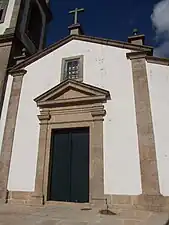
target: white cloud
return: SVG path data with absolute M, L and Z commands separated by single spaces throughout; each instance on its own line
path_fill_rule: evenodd
M 154 56 L 165 57 L 169 57 L 169 41 L 165 41 L 165 42 L 159 45 L 159 46 L 154 49 Z
M 154 53 L 157 57 L 158 56 L 164 57 L 169 56 L 169 0 L 162 0 L 161 2 L 157 3 L 154 7 L 153 12 L 151 16 L 152 23 L 156 33 L 156 39 L 159 44 L 159 46 L 158 47 L 154 49 Z

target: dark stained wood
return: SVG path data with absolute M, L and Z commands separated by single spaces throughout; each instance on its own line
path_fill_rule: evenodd
M 78 128 L 76 129 L 65 129 L 54 131 L 52 135 L 51 158 L 50 178 L 49 191 L 49 200 L 55 201 L 78 202 L 89 202 L 89 128 Z

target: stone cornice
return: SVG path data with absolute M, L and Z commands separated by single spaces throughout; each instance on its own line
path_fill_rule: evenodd
M 109 91 L 93 86 L 88 84 L 82 83 L 78 81 L 72 80 L 66 80 L 47 91 L 35 99 L 34 100 L 37 104 L 38 107 L 43 108 L 50 108 L 72 106 L 76 105 L 76 106 L 81 104 L 83 105 L 105 102 L 111 98 L 110 95 Z M 72 93 L 74 93 L 73 95 L 72 97 Z
M 93 117 L 95 117 L 102 116 L 103 118 L 106 114 L 106 110 L 102 109 L 103 110 L 93 111 L 91 113 Z
M 49 112 L 44 112 L 40 115 L 38 115 L 38 119 L 41 121 L 48 120 L 50 120 L 51 116 Z
M 146 59 L 148 63 L 152 63 L 157 64 L 169 66 L 169 58 L 162 58 L 151 56 L 146 56 Z
M 85 103 L 88 104 L 91 102 L 93 103 L 96 102 L 105 102 L 106 100 L 105 96 L 101 95 L 99 96 L 88 97 L 80 98 L 75 98 L 62 100 L 58 100 L 46 101 L 37 103 L 37 106 L 41 108 L 45 108 L 49 107 L 50 108 L 62 106 L 64 105 L 64 106 L 80 104 L 80 103 L 83 104 Z
M 108 39 L 95 37 L 83 35 L 70 35 L 64 38 L 65 39 L 60 40 L 54 44 L 41 51 L 36 53 L 28 58 L 23 62 L 13 67 L 11 70 L 15 70 L 21 68 L 23 68 L 27 66 L 32 63 L 48 54 L 64 45 L 73 40 L 77 40 L 87 42 L 109 46 L 120 48 L 127 49 L 135 51 L 142 51 L 142 52 L 146 51 L 150 53 L 152 56 L 153 50 L 153 48 L 149 46 L 141 45 L 137 45 L 126 42 L 119 41 Z
M 129 43 L 132 43 L 130 41 L 132 40 L 143 39 L 143 43 L 145 39 L 145 35 L 141 34 L 143 35 L 138 35 L 134 36 L 136 35 L 130 36 L 128 38 Z
M 161 58 L 149 55 L 149 52 L 129 52 L 131 53 L 126 53 L 126 55 L 127 59 L 131 59 L 130 60 L 134 59 L 145 58 L 148 63 L 152 63 L 157 64 L 169 66 L 169 58 Z
M 140 52 L 134 52 L 126 53 L 127 60 L 128 59 L 132 60 L 133 59 L 146 58 L 146 57 L 148 53 L 149 52 L 144 51 L 146 52 L 142 52 L 138 51 Z
M 14 33 L 12 33 L 8 34 L 0 35 L 0 43 L 4 42 L 2 43 L 6 42 L 9 42 L 13 40 L 14 38 Z
M 27 70 L 23 69 L 19 69 L 21 70 L 17 70 L 9 73 L 14 77 L 19 76 L 24 76 L 27 72 Z

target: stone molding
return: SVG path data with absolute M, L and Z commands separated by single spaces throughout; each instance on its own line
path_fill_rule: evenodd
M 38 158 L 36 179 L 35 184 L 35 191 L 33 195 L 34 200 L 32 200 L 40 203 L 48 201 L 48 184 L 50 156 L 51 136 L 52 130 L 55 129 L 85 127 L 89 127 L 90 133 L 90 144 L 89 149 L 90 153 L 90 159 L 89 166 L 90 170 L 89 174 L 90 174 L 89 198 L 91 203 L 93 198 L 103 198 L 104 194 L 103 160 L 103 118 L 106 114 L 102 103 L 106 101 L 106 99 L 110 98 L 110 94 L 105 90 L 88 85 L 77 81 L 71 80 L 67 80 L 46 92 L 34 100 L 41 109 L 40 114 L 38 117 L 40 121 L 40 126 L 39 149 Z
M 146 59 L 148 63 L 152 63 L 157 64 L 169 66 L 169 58 L 160 58 L 152 56 L 146 56 Z
M 152 63 L 156 64 L 169 66 L 169 59 L 167 58 L 161 58 L 153 56 L 151 56 L 149 52 L 146 51 L 140 52 L 141 51 L 139 51 L 127 53 L 126 54 L 127 59 L 131 59 L 129 60 L 136 59 L 145 58 L 148 63 Z
M 150 195 L 142 194 L 140 195 L 105 195 L 105 197 L 107 200 L 108 204 L 110 207 L 111 209 L 112 205 L 114 207 L 125 208 L 130 209 L 128 208 L 134 209 L 151 211 L 160 212 L 168 212 L 169 208 L 169 197 L 165 197 L 161 195 Z
M 10 75 L 14 77 L 19 76 L 23 77 L 27 72 L 25 69 L 20 69 L 22 70 L 17 70 L 10 73 Z
M 13 67 L 12 70 L 19 69 L 20 69 L 27 66 L 32 63 L 48 54 L 64 45 L 73 40 L 77 40 L 90 42 L 91 43 L 98 44 L 115 47 L 123 48 L 135 51 L 139 51 L 143 52 L 145 51 L 149 52 L 152 56 L 153 48 L 149 46 L 139 45 L 141 46 L 137 45 L 126 42 L 116 41 L 109 39 L 100 38 L 83 35 L 70 35 L 48 47 L 42 51 L 39 52 L 30 57 L 23 62 Z
M 149 52 L 143 51 L 144 52 L 138 51 L 135 52 L 134 50 L 133 52 L 127 53 L 126 54 L 127 59 L 131 59 L 129 60 L 136 59 L 145 58 Z
M 45 201 L 47 201 L 48 179 L 48 175 L 49 171 L 48 170 L 50 158 L 50 147 L 51 133 L 53 129 L 71 128 L 78 127 L 89 127 L 90 131 L 90 156 L 91 154 L 90 161 L 90 170 L 91 168 L 90 175 L 91 173 L 90 182 L 90 200 L 95 197 L 103 197 L 104 193 L 103 190 L 104 186 L 103 179 L 103 125 L 103 119 L 104 118 L 100 119 L 100 112 L 98 115 L 98 120 L 94 120 L 90 113 L 83 114 L 79 114 L 77 119 L 77 115 L 69 112 L 69 113 L 62 116 L 58 116 L 50 111 L 51 118 L 47 121 L 45 123 L 41 123 L 40 128 L 39 152 L 39 153 L 35 188 L 35 196 L 38 196 L 39 201 L 42 202 L 42 196 L 44 196 Z M 100 159 L 97 163 L 95 154 L 99 154 Z M 96 169 L 96 162 L 97 164 L 97 172 Z M 90 108 L 93 110 L 93 107 Z M 96 109 L 97 111 L 97 106 Z M 97 153 L 100 152 L 102 153 Z
M 169 208 L 169 197 L 159 196 L 155 195 L 105 195 L 101 198 L 93 198 L 90 203 L 92 205 L 98 205 L 100 206 L 104 204 L 105 207 L 105 201 L 107 200 L 108 205 L 111 210 L 111 208 L 130 209 L 145 210 L 149 211 L 160 212 L 168 212 Z M 45 202 L 43 198 L 43 196 L 37 195 L 36 196 L 34 192 L 14 191 L 9 191 L 8 196 L 7 203 L 16 204 L 36 205 L 49 204 L 51 203 L 49 202 Z M 57 202 L 53 202 L 50 204 L 54 205 L 60 204 Z
M 33 100 L 38 104 L 41 102 L 49 101 L 53 100 L 55 101 L 59 100 L 56 98 L 63 93 L 65 92 L 66 94 L 68 88 L 69 89 L 73 89 L 80 93 L 84 93 L 84 95 L 78 96 L 69 96 L 69 98 L 65 98 L 64 96 L 64 101 L 67 99 L 74 99 L 78 97 L 82 98 L 83 97 L 89 97 L 104 96 L 106 101 L 106 99 L 110 99 L 110 95 L 109 91 L 84 83 L 71 79 L 68 79 L 55 86 L 49 90 L 42 94 Z M 61 99 L 60 97 L 59 99 Z
M 51 116 L 49 112 L 47 113 L 43 113 L 39 115 L 38 116 L 39 121 L 46 121 L 50 120 Z
M 18 191 L 10 191 L 7 193 L 8 197 L 6 201 L 6 203 L 14 203 L 12 202 L 16 203 L 29 204 L 29 199 L 31 198 L 32 194 L 32 192 L 28 192 L 22 191 L 24 192 Z
M 14 38 L 14 34 L 2 34 L 4 35 L 0 35 L 0 43 L 1 47 L 3 45 L 10 45 L 11 47 L 12 43 L 12 42 Z
M 128 42 L 133 44 L 144 45 L 145 41 L 145 35 L 141 34 L 143 35 L 137 35 L 129 36 L 128 38 Z
M 17 115 L 21 90 L 22 86 L 23 77 L 26 72 L 25 70 L 22 70 L 15 73 L 13 73 L 13 81 L 11 91 L 8 108 L 4 132 L 3 140 L 2 145 L 2 149 L 0 157 L 0 199 L 2 199 L 5 201 L 7 193 L 7 188 L 9 173 L 10 166 L 11 160 L 13 143 L 15 128 Z

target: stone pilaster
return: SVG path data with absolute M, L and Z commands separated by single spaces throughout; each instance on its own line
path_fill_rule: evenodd
M 6 197 L 8 180 L 10 166 L 12 151 L 12 149 L 14 137 L 15 128 L 17 115 L 19 102 L 22 84 L 23 77 L 26 72 L 25 70 L 20 70 L 10 74 L 13 76 L 13 80 L 10 98 L 8 108 L 4 133 L 2 146 L 2 150 L 0 158 L 0 199 L 4 199 L 4 201 Z
M 48 127 L 48 121 L 49 121 L 51 117 L 49 113 L 50 112 L 44 112 L 40 114 L 42 115 L 38 115 L 38 117 L 40 121 L 40 127 L 39 144 L 38 159 L 37 163 L 36 176 L 35 187 L 35 191 L 32 196 L 33 197 L 33 201 L 41 204 L 43 200 L 44 190 L 43 191 L 44 181 L 45 166 L 46 152 L 46 146 Z
M 104 169 L 103 150 L 103 124 L 104 116 L 106 115 L 106 111 L 105 111 L 103 106 L 96 110 L 92 112 L 91 112 L 93 119 L 93 120 L 90 132 L 92 143 L 90 154 L 90 168 L 91 166 L 90 172 L 91 170 L 90 179 L 91 186 L 90 189 L 90 197 L 92 202 L 104 202 Z
M 155 144 L 153 126 L 152 122 L 152 118 L 149 93 L 147 75 L 146 64 L 145 59 L 146 53 L 138 52 L 127 53 L 127 57 L 131 60 L 133 75 L 133 81 L 135 101 L 136 113 L 137 130 L 138 136 L 138 140 L 140 159 L 141 174 L 142 186 L 143 195 L 147 195 L 152 196 L 160 195 L 159 181 L 158 174 Z

